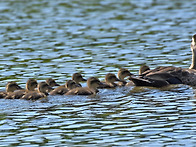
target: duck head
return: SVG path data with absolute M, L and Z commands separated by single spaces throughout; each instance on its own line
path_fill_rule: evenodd
M 195 33 L 192 37 L 191 47 L 192 53 L 192 62 L 190 67 L 188 68 L 191 69 L 196 69 L 196 35 Z
M 78 83 L 83 81 L 87 81 L 88 80 L 84 79 L 80 73 L 74 73 L 72 76 L 72 80 L 74 80 L 78 85 Z
M 35 87 L 36 89 L 38 84 L 37 81 L 34 79 L 29 79 L 26 84 L 26 89 L 30 91 L 34 91 L 35 89 Z
M 194 47 L 196 44 L 196 35 L 195 33 L 192 37 L 192 43 L 191 43 Z
M 101 83 L 99 79 L 94 77 L 90 77 L 87 81 L 87 86 L 91 89 L 98 89 L 96 88 L 100 86 L 104 83 Z
M 18 90 L 23 89 L 15 82 L 8 82 L 6 86 L 6 92 L 15 92 L 13 91 Z
M 49 86 L 46 82 L 40 82 L 38 85 L 38 91 L 47 95 L 48 95 L 49 92 L 53 90 L 53 88 Z
M 60 86 L 61 85 L 57 84 L 55 80 L 51 78 L 48 78 L 46 81 L 47 84 L 52 87 L 56 86 Z
M 119 80 L 124 80 L 125 76 L 126 77 L 134 75 L 128 71 L 130 70 L 123 68 L 121 68 L 118 72 L 118 76 Z
M 139 73 L 139 75 L 141 75 L 145 72 L 149 70 L 150 70 L 149 66 L 145 65 L 141 65 L 143 66 L 140 66 Z
M 78 87 L 82 87 L 73 80 L 68 80 L 65 85 L 66 88 L 70 90 L 75 88 Z
M 116 81 L 122 81 L 118 79 L 115 74 L 109 73 L 107 74 L 106 74 L 105 78 L 105 82 L 109 84 L 112 83 L 114 83 Z

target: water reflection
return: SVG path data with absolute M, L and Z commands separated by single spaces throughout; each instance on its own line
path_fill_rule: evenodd
M 76 72 L 81 72 L 87 78 L 91 76 L 96 76 L 103 80 L 106 73 L 111 72 L 116 74 L 120 67 L 128 68 L 133 73 L 137 73 L 139 65 L 144 64 L 150 65 L 151 69 L 158 65 L 167 66 L 173 65 L 188 68 L 191 62 L 190 39 L 196 29 L 193 27 L 195 23 L 195 8 L 194 10 L 195 1 L 187 0 L 189 1 L 129 1 L 125 0 L 119 1 L 104 0 L 96 1 L 80 1 L 76 0 L 72 1 L 49 1 L 35 0 L 30 2 L 17 0 L 19 1 L 0 1 L 0 8 L 1 27 L 0 32 L 0 51 L 1 87 L 2 89 L 7 82 L 13 80 L 24 86 L 28 78 L 35 78 L 41 81 L 51 77 L 57 79 L 57 83 L 64 84 L 66 80 L 70 79 L 72 74 Z M 182 145 L 195 146 L 196 135 L 195 96 L 195 88 L 182 85 L 177 85 L 179 86 L 166 89 L 156 89 L 132 87 L 124 88 L 119 88 L 112 90 L 101 90 L 99 94 L 95 97 L 77 96 L 50 96 L 46 99 L 36 101 L 14 100 L 8 100 L 0 99 L 0 116 L 0 140 L 2 146 L 30 146 L 34 145 L 45 146 L 52 146 L 57 144 L 71 146 L 85 146 L 89 144 L 101 146 L 178 146 Z

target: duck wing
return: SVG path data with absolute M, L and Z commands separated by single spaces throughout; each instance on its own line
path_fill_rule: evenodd
M 163 80 L 149 79 L 145 79 L 138 77 L 132 77 L 128 78 L 136 85 L 134 86 L 142 86 L 157 87 L 158 88 L 163 87 L 169 85 L 169 83 L 167 81 Z
M 67 88 L 63 87 L 58 87 L 49 93 L 51 94 L 49 95 L 63 95 L 69 91 Z

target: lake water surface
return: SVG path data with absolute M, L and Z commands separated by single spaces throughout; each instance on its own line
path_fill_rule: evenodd
M 54 78 L 60 84 L 64 84 L 66 80 L 70 79 L 73 73 L 80 72 L 86 78 L 95 76 L 103 80 L 106 73 L 110 72 L 116 74 L 121 67 L 128 69 L 136 75 L 141 64 L 146 64 L 153 68 L 160 66 L 175 66 L 187 68 L 191 65 L 191 52 L 190 47 L 191 37 L 196 31 L 196 13 L 195 9 L 196 1 L 188 0 L 184 1 L 174 0 L 85 0 L 35 0 L 31 1 L 25 0 L 0 0 L 0 69 L 1 89 L 4 90 L 7 81 L 15 81 L 23 87 L 29 78 L 36 78 L 39 82 L 49 78 Z M 49 96 L 45 99 L 34 101 L 0 99 L 0 147 L 9 146 L 111 146 L 196 146 L 196 88 L 184 85 L 177 85 L 163 89 L 156 89 L 144 87 L 128 87 L 100 90 L 96 97 L 82 96 Z

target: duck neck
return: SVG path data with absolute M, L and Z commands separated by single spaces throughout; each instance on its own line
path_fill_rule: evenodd
M 76 84 L 80 87 L 82 87 L 82 85 L 78 82 L 80 81 L 74 80 Z
M 120 76 L 119 75 L 120 84 L 121 82 L 123 86 L 124 85 L 127 83 L 124 78 L 126 77 Z
M 117 84 L 113 82 L 105 82 L 112 88 L 117 86 Z
M 191 44 L 192 54 L 192 62 L 190 67 L 188 68 L 191 69 L 196 69 L 196 45 L 195 44 Z
M 14 90 L 12 88 L 8 87 L 6 88 L 6 92 L 14 92 Z
M 34 91 L 34 88 L 27 85 L 26 88 L 28 91 Z

